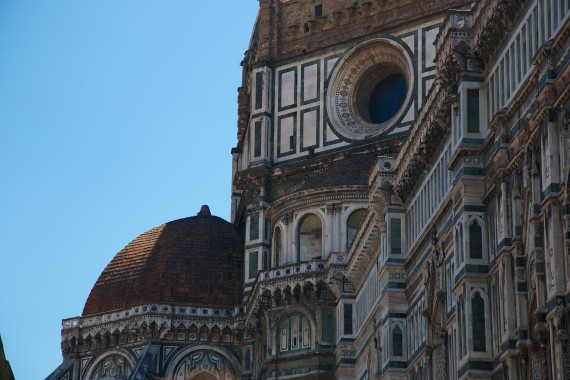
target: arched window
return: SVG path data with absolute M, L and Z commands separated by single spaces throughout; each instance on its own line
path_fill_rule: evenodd
M 279 266 L 281 262 L 282 250 L 282 235 L 281 230 L 278 226 L 275 230 L 274 235 L 274 266 Z
M 364 208 L 353 212 L 349 217 L 347 221 L 347 239 L 346 250 L 350 249 L 350 247 L 361 225 L 364 221 L 366 217 L 367 212 Z
M 395 325 L 393 329 L 392 336 L 392 355 L 395 356 L 403 356 L 403 336 L 401 327 L 399 325 Z
M 485 308 L 484 301 L 478 291 L 472 298 L 472 317 L 473 347 L 473 351 L 480 352 L 486 352 L 486 343 L 485 320 Z
M 309 214 L 302 219 L 299 225 L 298 232 L 298 261 L 307 261 L 313 259 L 322 257 L 322 226 L 320 218 L 314 214 Z
M 279 349 L 280 352 L 288 352 L 301 350 L 310 348 L 311 342 L 311 327 L 307 317 L 299 313 L 293 315 L 282 322 L 278 331 L 277 332 L 279 335 L 278 339 Z
M 481 227 L 477 221 L 478 220 L 473 220 L 469 227 L 469 250 L 471 259 L 483 259 L 482 244 L 482 231 Z
M 372 91 L 369 102 L 369 110 L 370 118 L 372 123 L 383 123 L 394 117 L 404 103 L 407 90 L 406 80 L 402 74 L 396 73 L 398 74 L 393 74 L 381 80 Z

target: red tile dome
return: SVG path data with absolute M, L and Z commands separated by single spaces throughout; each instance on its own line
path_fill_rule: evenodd
M 212 307 L 229 307 L 241 304 L 243 288 L 243 244 L 237 229 L 230 223 L 218 217 L 211 215 L 207 206 L 203 206 L 197 216 L 173 221 L 149 230 L 132 241 L 115 256 L 103 271 L 91 291 L 84 308 L 83 316 L 152 303 L 179 304 Z

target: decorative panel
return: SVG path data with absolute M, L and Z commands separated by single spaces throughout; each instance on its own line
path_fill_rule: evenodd
M 319 107 L 314 107 L 309 109 L 301 111 L 301 145 L 300 147 L 301 151 L 306 151 L 309 147 L 313 146 L 317 147 L 319 139 L 319 121 L 320 117 L 319 112 Z
M 297 106 L 297 68 L 293 67 L 279 72 L 279 100 L 278 98 L 279 111 L 285 110 L 293 108 Z
M 320 70 L 319 61 L 309 62 L 301 66 L 302 79 L 301 84 L 301 103 L 302 105 L 318 101 L 320 98 Z
M 283 115 L 278 118 L 278 128 L 277 151 L 277 156 L 279 157 L 294 154 L 296 150 L 296 125 L 297 113 Z

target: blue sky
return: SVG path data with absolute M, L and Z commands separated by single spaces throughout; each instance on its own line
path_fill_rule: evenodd
M 209 204 L 213 214 L 228 219 L 230 206 L 231 148 L 236 145 L 237 92 L 241 79 L 240 62 L 247 47 L 258 6 L 257 0 L 196 1 L 192 0 L 53 0 L 0 0 L 0 239 L 0 331 L 8 359 L 18 380 L 43 379 L 61 363 L 60 332 L 61 319 L 80 315 L 90 290 L 104 267 L 121 248 L 144 231 L 168 221 L 197 214 L 201 204 Z

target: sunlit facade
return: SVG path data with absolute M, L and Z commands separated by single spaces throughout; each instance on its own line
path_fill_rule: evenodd
M 141 235 L 114 258 L 94 288 L 82 317 L 65 320 L 62 335 L 63 363 L 48 379 L 442 379 L 570 379 L 570 104 L 570 0 L 339 1 L 262 0 L 251 41 L 243 59 L 243 85 L 239 88 L 237 145 L 233 150 L 232 216 L 228 224 L 205 210 L 185 222 L 175 221 Z M 129 293 L 118 272 L 144 282 L 143 293 Z M 193 259 L 209 268 L 194 274 Z M 224 290 L 206 284 L 213 276 Z M 222 251 L 227 259 L 209 259 Z M 188 251 L 188 261 L 176 260 Z

